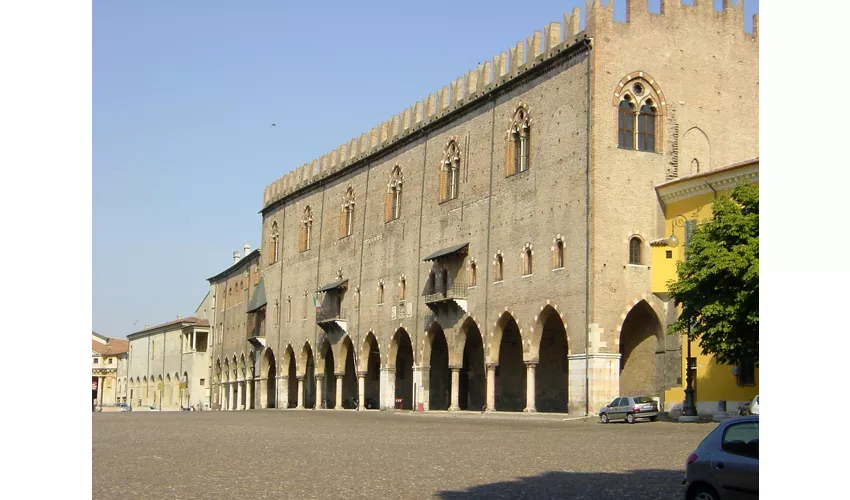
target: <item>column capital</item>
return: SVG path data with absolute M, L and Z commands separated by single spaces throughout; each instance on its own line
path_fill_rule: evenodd
M 450 365 L 449 367 L 452 372 L 456 372 L 455 371 L 459 372 L 462 368 L 461 366 L 454 365 Z
M 306 375 L 296 375 L 296 378 L 299 382 L 304 380 L 305 376 Z
M 491 369 L 494 370 L 498 365 L 498 363 L 492 362 L 488 362 L 487 364 L 486 362 L 486 367 L 489 371 Z
M 337 378 L 341 378 L 344 377 L 345 373 L 343 372 L 341 373 L 335 373 L 335 377 Z
M 317 373 L 316 372 L 315 377 L 317 380 L 322 380 L 324 377 L 324 373 Z
M 524 361 L 524 364 L 528 367 L 537 367 L 535 366 L 539 363 L 538 362 L 537 360 L 530 360 L 528 361 Z
M 357 371 L 357 374 L 358 378 L 365 378 L 367 374 L 367 371 Z

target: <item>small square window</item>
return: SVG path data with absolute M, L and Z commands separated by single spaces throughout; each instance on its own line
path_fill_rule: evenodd
M 667 250 L 666 253 L 666 258 L 668 259 L 672 259 L 673 255 L 673 252 L 671 250 Z
M 201 378 L 203 379 L 200 379 L 200 386 L 204 386 L 205 384 L 205 379 Z

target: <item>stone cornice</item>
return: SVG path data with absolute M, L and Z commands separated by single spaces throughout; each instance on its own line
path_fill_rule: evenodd
M 731 189 L 738 183 L 757 183 L 759 178 L 759 167 L 758 158 L 728 167 L 669 182 L 655 187 L 659 198 L 663 205 L 709 193 Z

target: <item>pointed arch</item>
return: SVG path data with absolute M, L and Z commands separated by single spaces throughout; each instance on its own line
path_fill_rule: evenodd
M 414 354 L 410 337 L 404 328 L 398 328 L 394 334 L 390 343 L 389 356 L 387 363 L 389 370 L 395 373 L 391 381 L 392 383 L 392 390 L 390 393 L 394 398 L 402 400 L 402 409 L 413 409 L 413 358 Z M 394 404 L 394 399 L 391 399 L 389 404 L 381 405 L 392 408 Z
M 459 376 L 458 399 L 458 405 L 461 410 L 472 410 L 477 411 L 483 409 L 486 402 L 486 374 L 483 338 L 477 324 L 473 318 L 466 317 L 458 331 L 454 349 L 455 357 L 452 364 L 460 367 Z
M 661 152 L 663 142 L 662 129 L 663 117 L 667 116 L 667 110 L 666 99 L 656 80 L 643 71 L 636 71 L 628 74 L 622 78 L 615 88 L 612 103 L 617 109 L 618 117 L 618 147 L 625 149 L 636 149 L 642 151 Z M 635 128 L 636 118 L 638 123 Z
M 495 396 L 495 402 L 496 410 L 505 411 L 522 411 L 526 406 L 526 369 L 524 361 L 524 348 L 522 333 L 513 315 L 506 310 L 496 322 L 490 345 L 490 361 L 496 363 Z
M 448 141 L 444 150 L 440 168 L 439 187 L 438 199 L 440 203 L 452 200 L 457 198 L 459 194 L 460 175 L 461 153 L 458 143 L 457 137 L 452 136 Z
M 663 357 L 659 358 L 658 354 L 659 347 L 664 346 L 664 331 L 662 318 L 651 304 L 645 299 L 641 299 L 634 304 L 625 316 L 619 330 L 619 337 L 617 341 L 620 354 L 620 365 L 619 376 L 621 393 L 642 394 L 653 396 L 660 396 L 662 391 L 660 376 L 662 372 Z
M 516 107 L 513 114 L 506 134 L 505 157 L 504 168 L 506 177 L 528 170 L 531 165 L 531 139 L 532 121 L 530 117 L 527 104 L 520 102 Z
M 562 318 L 554 305 L 546 304 L 535 318 L 535 325 L 531 337 L 530 358 L 537 362 L 535 370 L 535 406 L 537 411 L 544 412 L 567 412 L 568 406 L 568 352 L 568 334 Z
M 399 165 L 395 165 L 392 170 L 387 187 L 387 191 L 385 195 L 385 222 L 390 222 L 400 218 L 402 198 L 403 178 L 401 167 Z
M 369 331 L 362 344 L 358 361 L 358 371 L 365 372 L 364 381 L 364 400 L 361 404 L 368 409 L 375 409 L 379 408 L 380 402 L 380 386 L 381 358 L 380 346 L 373 331 Z

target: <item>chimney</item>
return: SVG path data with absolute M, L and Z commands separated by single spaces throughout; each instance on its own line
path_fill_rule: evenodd
M 239 262 L 240 258 L 239 251 L 237 250 L 233 252 L 233 262 L 234 264 L 238 262 Z
M 244 256 L 247 257 L 247 255 L 251 252 L 251 248 L 250 244 L 246 242 L 243 247 L 244 253 L 243 257 Z
M 181 320 L 182 318 L 182 316 L 178 314 L 177 316 L 177 320 Z

